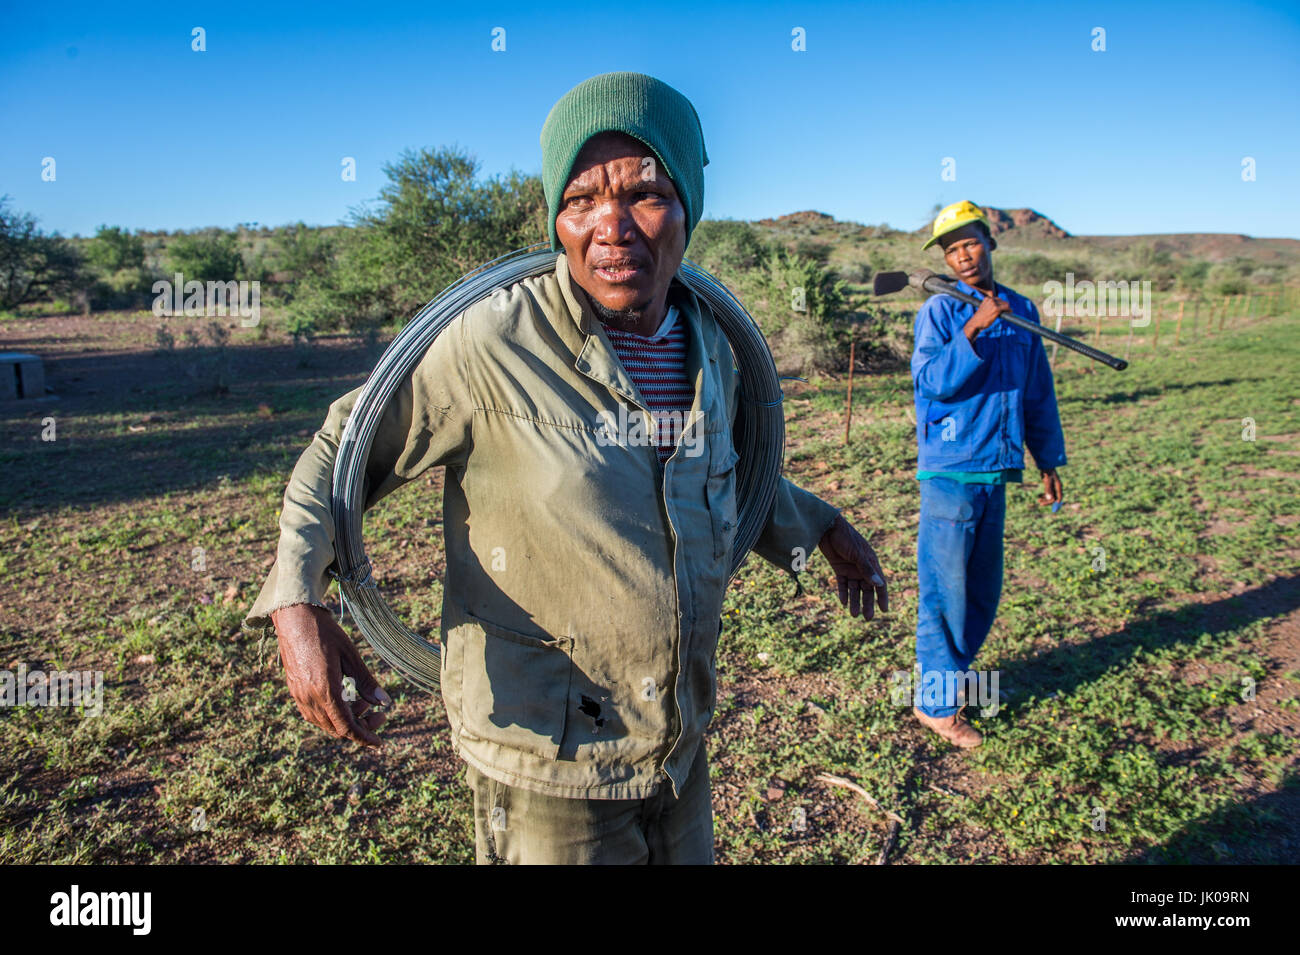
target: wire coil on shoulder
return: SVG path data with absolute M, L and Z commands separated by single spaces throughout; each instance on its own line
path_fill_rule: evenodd
M 454 318 L 496 290 L 553 270 L 558 254 L 541 244 L 511 252 L 463 276 L 423 307 L 386 348 L 357 399 L 341 436 L 333 474 L 332 507 L 335 529 L 335 575 L 347 610 L 376 652 L 404 678 L 425 690 L 437 689 L 440 671 L 440 646 L 406 627 L 378 591 L 362 541 L 365 471 L 374 436 L 391 399 L 423 357 L 429 346 Z M 762 332 L 740 302 L 713 275 L 684 259 L 679 273 L 691 290 L 708 304 L 730 345 L 740 377 L 740 402 L 733 430 L 733 441 L 739 456 L 737 467 L 738 524 L 729 570 L 732 577 L 758 539 L 779 487 L 784 445 L 784 419 L 780 384 L 772 357 Z

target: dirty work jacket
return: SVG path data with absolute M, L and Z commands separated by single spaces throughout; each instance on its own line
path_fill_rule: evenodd
M 970 342 L 962 330 L 977 308 L 947 295 L 935 295 L 925 302 L 917 314 L 911 368 L 914 384 L 918 447 L 918 470 L 983 472 L 1023 468 L 1026 445 L 1040 470 L 1054 469 L 1067 463 L 1055 394 L 1053 378 L 1041 337 L 999 319 Z M 1018 316 L 1037 323 L 1040 319 L 1033 302 L 1005 286 L 995 285 L 997 293 Z M 956 287 L 980 298 L 985 294 L 960 281 Z
M 649 443 L 611 440 L 610 424 L 649 412 L 560 255 L 554 272 L 522 281 L 461 314 L 439 335 L 392 401 L 375 436 L 366 474 L 366 508 L 431 467 L 445 464 L 444 521 L 446 572 L 441 624 L 441 687 L 456 752 L 482 773 L 510 785 L 571 798 L 648 798 L 667 780 L 678 793 L 715 706 L 715 655 L 737 513 L 733 423 L 737 409 L 738 377 L 726 339 L 706 305 L 676 277 L 668 295 L 689 328 L 686 368 L 696 393 L 685 433 L 664 467 Z M 321 605 L 333 559 L 332 468 L 345 421 L 359 388 L 332 403 L 327 420 L 297 463 L 285 492 L 277 559 L 244 625 L 266 628 L 271 611 L 298 603 Z M 755 552 L 786 570 L 800 571 L 839 511 L 784 479 Z

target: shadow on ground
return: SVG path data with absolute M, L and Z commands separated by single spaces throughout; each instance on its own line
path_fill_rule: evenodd
M 1161 397 L 1172 392 L 1183 392 L 1215 387 L 1228 387 L 1246 382 L 1251 382 L 1264 380 L 1259 378 L 1231 378 L 1211 381 L 1168 383 L 1157 386 L 1137 388 L 1131 391 L 1118 391 L 1099 397 L 1092 397 L 1080 395 L 1072 396 L 1058 396 L 1058 403 L 1064 405 L 1075 403 L 1125 404 L 1149 398 Z
M 136 348 L 110 351 L 75 347 L 67 338 L 42 349 L 48 386 L 58 400 L 0 404 L 0 463 L 7 479 L 0 487 L 0 507 L 29 516 L 70 506 L 84 507 L 138 500 L 206 486 L 225 477 L 236 482 L 260 471 L 282 472 L 287 482 L 290 467 L 325 418 L 330 401 L 362 383 L 380 351 L 348 338 L 302 346 L 266 344 L 178 347 L 169 352 Z M 3 340 L 5 350 L 28 349 L 40 336 Z M 54 440 L 43 440 L 52 418 Z
M 1145 850 L 1128 861 L 1135 864 L 1297 864 L 1300 859 L 1300 776 L 1293 770 L 1287 774 L 1278 790 L 1247 802 L 1228 805 L 1184 828 L 1162 845 Z
M 1002 666 L 1002 678 L 1019 688 L 1018 696 L 1036 695 L 1040 698 L 1054 692 L 1069 694 L 1082 685 L 1094 681 L 1113 668 L 1126 666 L 1139 651 L 1152 651 L 1197 639 L 1203 633 L 1220 634 L 1254 622 L 1279 616 L 1300 607 L 1300 576 L 1278 577 L 1264 586 L 1203 604 L 1188 604 L 1135 621 L 1124 629 L 1098 636 L 1084 644 L 1063 644 L 1023 660 L 1009 661 Z

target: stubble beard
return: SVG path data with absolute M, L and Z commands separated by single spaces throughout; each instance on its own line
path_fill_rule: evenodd
M 630 308 L 618 310 L 609 308 L 596 301 L 593 296 L 588 296 L 593 311 L 603 324 L 625 331 L 634 332 L 638 329 L 644 314 L 644 309 Z

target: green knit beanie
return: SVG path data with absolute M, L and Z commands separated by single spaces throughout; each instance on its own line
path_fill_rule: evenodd
M 586 141 L 600 132 L 617 131 L 631 136 L 648 145 L 672 182 L 683 205 L 687 221 L 686 242 L 702 214 L 704 192 L 703 167 L 708 164 L 699 117 L 690 101 L 674 88 L 648 75 L 631 72 L 611 72 L 590 78 L 569 91 L 552 108 L 540 134 L 543 158 L 543 185 L 548 208 L 548 226 L 552 250 L 561 250 L 555 226 L 563 192 L 569 181 L 573 164 Z

